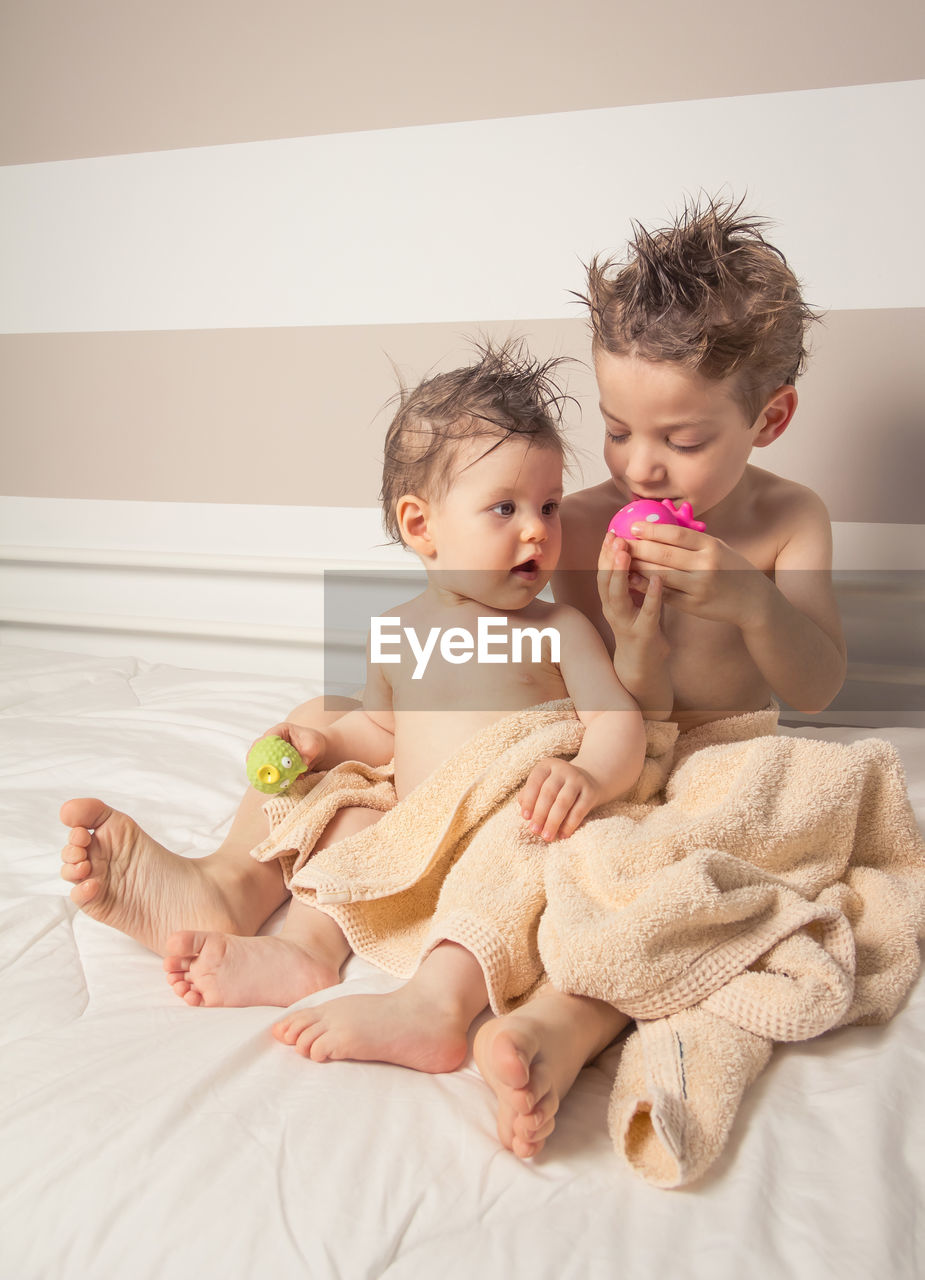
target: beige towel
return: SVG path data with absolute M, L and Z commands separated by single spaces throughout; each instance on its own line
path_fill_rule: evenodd
M 272 834 L 252 853 L 261 861 L 278 857 L 292 894 L 336 919 L 355 952 L 399 977 L 410 977 L 434 945 L 447 939 L 466 947 L 482 964 L 492 1010 L 501 1014 L 523 1000 L 544 977 L 537 944 L 538 925 L 545 906 L 545 864 L 550 847 L 527 830 L 515 798 L 537 760 L 547 756 L 573 756 L 584 732 L 569 699 L 539 705 L 501 719 L 480 732 L 400 803 L 396 803 L 391 766 L 376 769 L 353 761 L 297 781 L 285 797 L 276 797 L 265 806 Z M 634 793 L 652 795 L 663 785 L 677 726 L 652 725 L 648 735 L 648 756 Z M 351 804 L 378 809 L 384 816 L 374 825 L 313 854 L 314 845 L 337 810 Z
M 891 745 L 872 739 L 848 746 L 777 736 L 774 710 L 719 720 L 678 737 L 676 725 L 649 724 L 646 766 L 632 796 L 594 812 L 571 838 L 546 846 L 526 833 L 512 800 L 538 757 L 575 754 L 582 731 L 571 704 L 565 700 L 520 712 L 483 730 L 400 805 L 395 805 L 390 772 L 353 764 L 300 781 L 286 798 L 267 804 L 273 831 L 254 856 L 281 858 L 294 893 L 337 918 L 355 950 L 400 976 L 408 976 L 434 943 L 445 937 L 469 947 L 482 963 L 496 1013 L 523 999 L 546 973 L 558 989 L 608 1000 L 638 1021 L 623 1050 L 611 1103 L 610 1125 L 616 1148 L 650 1183 L 678 1187 L 701 1175 L 722 1149 L 743 1091 L 764 1066 L 774 1042 L 807 1038 L 843 1024 L 884 1021 L 894 1013 L 919 969 L 918 939 L 925 931 L 925 849 L 907 798 L 901 765 Z M 314 841 L 339 806 L 356 802 L 387 811 L 379 824 L 310 857 Z
M 883 1022 L 895 1012 L 919 970 L 918 938 L 925 932 L 925 848 L 909 804 L 900 760 L 890 744 L 871 739 L 848 746 L 780 736 L 711 743 L 709 738 L 729 732 L 724 721 L 697 731 L 701 744 L 680 740 L 676 766 L 659 801 L 632 811 L 619 804 L 589 821 L 547 861 L 547 908 L 540 927 L 539 947 L 551 981 L 561 989 L 606 999 L 638 1019 L 624 1047 L 608 1116 L 616 1148 L 645 1179 L 663 1187 L 683 1186 L 704 1172 L 722 1149 L 744 1089 L 765 1065 L 774 1042 L 808 1038 L 843 1024 Z

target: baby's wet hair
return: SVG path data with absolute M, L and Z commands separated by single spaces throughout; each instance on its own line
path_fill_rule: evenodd
M 766 220 L 743 212 L 742 202 L 703 197 L 686 205 L 672 224 L 651 232 L 635 222 L 627 260 L 595 257 L 588 266 L 588 293 L 579 297 L 589 306 L 594 350 L 680 364 L 716 381 L 732 377 L 732 390 L 752 422 L 776 387 L 792 384 L 803 370 L 807 356 L 806 332 L 818 314 L 803 300 L 800 286 L 783 253 L 765 238 Z
M 509 439 L 523 439 L 538 447 L 555 449 L 566 464 L 571 455 L 563 434 L 562 419 L 567 396 L 555 379 L 566 358 L 535 359 L 521 338 L 498 343 L 486 339 L 474 344 L 478 360 L 469 366 L 430 376 L 412 388 L 402 386 L 397 394 L 398 408 L 385 437 L 381 499 L 384 528 L 393 542 L 401 541 L 395 510 L 402 495 L 414 494 L 431 502 L 445 497 L 454 476 L 454 462 L 462 443 L 484 437 L 487 454 Z

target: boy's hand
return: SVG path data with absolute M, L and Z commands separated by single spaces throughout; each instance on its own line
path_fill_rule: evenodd
M 267 730 L 261 737 L 277 736 L 290 743 L 299 754 L 310 772 L 313 765 L 317 769 L 327 747 L 326 736 L 320 731 L 289 722 L 284 722 Z
M 631 579 L 631 553 L 627 541 L 608 532 L 602 545 L 598 563 L 598 590 L 604 615 L 617 641 L 623 639 L 655 647 L 659 658 L 667 656 L 668 646 L 660 627 L 662 583 L 656 572 L 645 583 L 636 575 L 643 591 L 636 590 Z
M 570 836 L 590 810 L 599 803 L 600 788 L 591 776 L 571 762 L 560 758 L 550 757 L 541 761 L 534 767 L 518 797 L 523 817 L 529 824 L 531 832 L 549 841 Z
M 632 543 L 632 563 L 629 579 L 630 586 L 636 589 L 645 589 L 655 576 L 662 581 L 662 597 L 666 604 L 705 619 L 730 623 L 740 626 L 753 619 L 769 597 L 770 580 L 743 557 L 719 539 L 708 534 L 677 526 L 650 524 L 632 526 L 642 535 Z
M 602 545 L 598 563 L 598 588 L 604 616 L 614 636 L 614 668 L 620 680 L 649 718 L 662 719 L 671 713 L 673 702 L 673 691 L 668 667 L 669 645 L 661 628 L 662 580 L 656 573 L 644 581 L 637 575 L 636 582 L 644 588 L 644 595 L 635 589 L 631 571 L 630 544 L 609 531 Z

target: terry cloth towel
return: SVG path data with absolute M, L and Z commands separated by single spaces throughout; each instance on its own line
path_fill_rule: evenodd
M 273 829 L 255 857 L 280 857 L 294 893 L 335 917 L 355 950 L 399 976 L 410 976 L 427 950 L 443 937 L 468 947 L 481 961 L 497 1013 L 526 996 L 546 973 L 557 989 L 607 1000 L 638 1021 L 623 1048 L 608 1115 L 616 1149 L 644 1179 L 663 1187 L 686 1185 L 705 1171 L 723 1148 L 743 1091 L 767 1063 L 774 1042 L 809 1038 L 842 1024 L 884 1022 L 895 1012 L 919 969 L 918 939 L 925 930 L 925 850 L 907 797 L 901 764 L 891 745 L 874 739 L 845 746 L 777 735 L 774 709 L 719 720 L 679 736 L 674 724 L 647 724 L 647 759 L 632 795 L 594 812 L 570 838 L 547 846 L 526 832 L 513 798 L 538 757 L 575 754 L 582 729 L 567 700 L 520 712 L 485 729 L 398 806 L 389 771 L 352 764 L 299 781 L 288 795 L 265 806 Z M 376 825 L 309 858 L 316 838 L 343 804 L 365 804 L 385 812 Z
M 774 1043 L 810 1038 L 836 1026 L 885 1022 L 895 1012 L 919 970 L 918 940 L 925 932 L 925 847 L 907 796 L 902 766 L 892 745 L 875 739 L 844 745 L 782 736 L 728 737 L 747 717 L 705 725 L 680 737 L 665 791 L 648 804 L 615 804 L 591 816 L 568 841 L 552 847 L 546 866 L 547 907 L 539 928 L 539 949 L 551 982 L 560 989 L 607 1000 L 638 1020 L 624 1045 L 609 1108 L 609 1125 L 617 1151 L 647 1181 L 666 1188 L 686 1185 L 705 1171 L 723 1148 L 743 1091 L 767 1064 Z
M 574 756 L 584 731 L 570 700 L 558 700 L 513 713 L 479 732 L 399 804 L 394 791 L 392 765 L 375 768 L 354 761 L 297 780 L 286 795 L 273 798 L 264 807 L 271 825 L 271 835 L 252 852 L 261 861 L 279 858 L 287 885 L 295 897 L 335 918 L 355 952 L 396 976 L 409 978 L 429 951 L 442 940 L 457 942 L 475 955 L 482 965 L 492 1009 L 501 1014 L 523 1000 L 544 976 L 535 937 L 545 903 L 544 868 L 549 846 L 528 832 L 515 798 L 537 760 L 547 756 Z M 646 760 L 633 793 L 638 799 L 654 795 L 665 782 L 676 725 L 650 725 Z M 315 843 L 339 809 L 356 805 L 379 810 L 383 816 L 372 826 L 313 854 Z

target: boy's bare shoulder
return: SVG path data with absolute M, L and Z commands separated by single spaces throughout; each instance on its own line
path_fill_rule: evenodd
M 754 466 L 749 466 L 752 483 L 752 495 L 757 504 L 769 515 L 775 515 L 780 512 L 792 515 L 803 513 L 810 517 L 823 513 L 828 518 L 827 510 L 823 501 L 816 492 L 807 486 Z
M 824 502 L 816 492 L 807 486 L 756 467 L 750 466 L 751 492 L 751 508 L 755 521 L 772 535 L 779 551 L 795 541 L 814 536 L 828 538 L 832 534 L 829 514 Z
M 562 520 L 582 518 L 596 512 L 600 513 L 611 508 L 610 515 L 616 511 L 620 502 L 613 480 L 609 479 L 596 485 L 570 493 L 563 498 L 561 506 Z
M 612 480 L 566 495 L 563 499 L 560 510 L 563 535 L 563 552 L 558 569 L 588 568 L 596 563 L 599 550 L 610 519 L 623 503 Z

